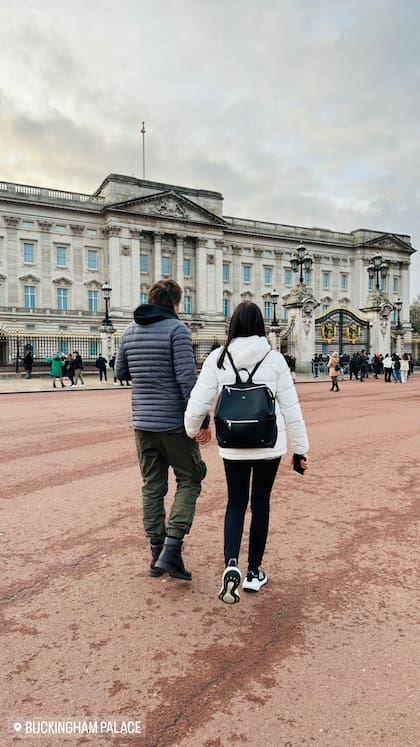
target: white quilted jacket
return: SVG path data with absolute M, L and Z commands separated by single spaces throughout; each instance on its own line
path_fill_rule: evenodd
M 263 383 L 269 386 L 276 398 L 276 410 L 278 433 L 277 441 L 273 448 L 237 449 L 218 448 L 223 458 L 234 460 L 257 459 L 271 459 L 287 453 L 287 439 L 289 439 L 292 453 L 305 454 L 309 448 L 306 429 L 294 384 L 287 364 L 282 354 L 272 349 L 265 337 L 254 336 L 244 338 L 235 338 L 228 347 L 237 368 L 245 368 L 250 372 L 255 365 L 271 349 L 270 353 L 258 369 L 253 379 L 255 383 Z M 209 411 L 216 396 L 224 384 L 234 383 L 235 374 L 226 355 L 221 369 L 217 368 L 217 361 L 223 348 L 218 348 L 210 353 L 204 364 L 196 384 L 191 392 L 184 418 L 185 428 L 189 437 L 194 437 L 200 429 L 204 417 Z

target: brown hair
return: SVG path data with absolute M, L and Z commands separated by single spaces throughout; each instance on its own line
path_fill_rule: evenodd
M 248 301 L 243 301 L 235 309 L 232 315 L 230 323 L 227 341 L 218 359 L 217 364 L 217 368 L 223 368 L 223 363 L 227 349 L 231 341 L 237 337 L 249 337 L 255 335 L 265 337 L 265 329 L 264 320 L 260 309 L 255 303 Z
M 153 284 L 148 293 L 148 303 L 158 305 L 173 311 L 175 306 L 179 305 L 182 295 L 182 289 L 176 281 L 172 279 L 163 279 Z

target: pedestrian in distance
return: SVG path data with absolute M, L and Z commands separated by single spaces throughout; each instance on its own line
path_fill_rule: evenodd
M 72 354 L 68 354 L 65 358 L 63 370 L 63 375 L 67 377 L 70 382 L 70 386 L 72 386 L 74 382 L 74 362 Z
M 330 357 L 328 364 L 328 371 L 331 382 L 331 386 L 330 391 L 340 391 L 338 384 L 338 378 L 340 371 L 340 367 L 339 354 L 335 351 Z
M 62 355 L 58 351 L 53 357 L 48 356 L 44 357 L 44 360 L 50 363 L 50 370 L 49 374 L 52 378 L 53 388 L 56 388 L 56 380 L 59 379 L 62 388 L 66 388 L 63 380 L 63 376 L 64 360 Z
M 123 380 L 132 379 L 132 413 L 134 434 L 142 478 L 143 518 L 144 529 L 151 546 L 150 576 L 158 577 L 167 571 L 169 575 L 189 582 L 193 575 L 184 566 L 182 550 L 184 536 L 189 533 L 194 518 L 196 502 L 201 491 L 201 484 L 206 474 L 206 466 L 200 455 L 199 443 L 204 445 L 211 439 L 211 433 L 208 429 L 208 417 L 192 439 L 186 434 L 184 426 L 184 413 L 190 393 L 196 381 L 196 371 L 190 331 L 178 317 L 182 294 L 182 288 L 172 278 L 157 281 L 150 289 L 147 304 L 142 304 L 134 311 L 134 319 L 123 334 L 117 357 L 115 369 L 117 378 Z M 168 518 L 165 514 L 164 500 L 168 490 L 168 474 L 171 467 L 175 475 L 176 489 Z
M 246 301 L 237 306 L 232 316 L 226 345 L 211 352 L 204 363 L 196 385 L 192 391 L 187 407 L 184 420 L 187 433 L 191 438 L 199 434 L 202 420 L 209 412 L 216 394 L 226 392 L 235 382 L 235 376 L 242 374 L 241 378 L 252 377 L 253 385 L 267 385 L 274 400 L 276 429 L 271 445 L 254 448 L 221 446 L 219 441 L 219 452 L 223 460 L 227 486 L 227 504 L 224 523 L 224 558 L 225 568 L 218 597 L 223 603 L 232 604 L 240 601 L 239 589 L 242 578 L 239 566 L 239 560 L 245 517 L 249 500 L 251 504 L 251 518 L 247 562 L 247 572 L 241 587 L 246 591 L 257 592 L 267 583 L 267 576 L 261 566 L 265 550 L 269 526 L 270 496 L 282 456 L 286 453 L 288 436 L 300 471 L 306 469 L 307 463 L 305 455 L 309 447 L 306 430 L 292 377 L 287 362 L 281 353 L 272 349 L 266 337 L 263 316 L 257 304 Z
M 80 381 L 80 386 L 84 388 L 85 384 L 84 379 L 82 373 L 84 366 L 82 359 L 78 351 L 73 351 L 74 367 L 74 382 L 72 385 L 73 388 L 76 388 L 79 381 Z
M 25 378 L 27 379 L 31 379 L 32 374 L 33 362 L 33 356 L 32 351 L 29 347 L 25 353 L 23 360 L 23 365 L 25 372 Z
M 312 371 L 313 373 L 315 378 L 319 377 L 318 376 L 319 364 L 320 363 L 319 359 L 318 354 L 315 354 L 312 360 Z
M 392 373 L 393 363 L 391 356 L 389 354 L 385 354 L 383 361 L 384 381 L 384 382 L 388 383 L 391 382 L 392 377 Z
M 361 350 L 358 357 L 359 361 L 360 375 L 359 379 L 362 383 L 363 381 L 368 378 L 369 369 L 369 365 L 368 358 L 364 350 Z
M 408 378 L 409 374 L 409 361 L 408 354 L 404 353 L 402 356 L 400 363 L 401 383 L 407 383 Z
M 107 361 L 101 353 L 97 358 L 95 363 L 96 367 L 99 371 L 99 377 L 101 383 L 103 379 L 107 382 L 107 370 L 106 372 Z
M 392 356 L 392 367 L 393 377 L 394 383 L 402 383 L 401 374 L 401 361 L 400 356 L 396 353 L 395 352 Z
M 352 357 L 350 358 L 349 367 L 349 380 L 352 380 L 354 375 L 355 380 L 358 380 L 359 376 L 360 364 L 359 357 L 357 353 L 353 353 Z

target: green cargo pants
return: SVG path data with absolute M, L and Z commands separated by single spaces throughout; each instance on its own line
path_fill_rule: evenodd
M 162 544 L 167 534 L 180 539 L 190 530 L 194 516 L 196 502 L 201 490 L 201 483 L 206 474 L 206 466 L 201 457 L 198 443 L 186 435 L 184 427 L 168 432 L 135 431 L 135 438 L 140 468 L 143 480 L 142 496 L 143 500 L 143 522 L 145 531 L 152 544 Z M 166 521 L 164 499 L 168 490 L 168 477 L 169 467 L 173 468 L 177 486 L 167 524 Z

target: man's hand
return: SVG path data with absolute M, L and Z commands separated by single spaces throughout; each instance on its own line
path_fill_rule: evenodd
M 205 445 L 210 442 L 212 436 L 210 428 L 204 429 L 202 428 L 195 437 L 195 440 L 201 444 L 201 445 Z
M 307 457 L 303 455 L 299 455 L 294 454 L 291 459 L 291 465 L 295 471 L 301 474 L 305 474 L 304 473 L 308 467 Z

